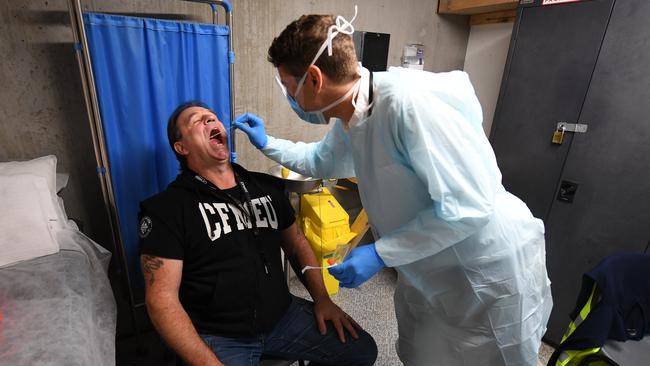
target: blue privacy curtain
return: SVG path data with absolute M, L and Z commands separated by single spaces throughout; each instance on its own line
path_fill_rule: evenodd
M 179 165 L 168 143 L 166 129 L 167 119 L 178 105 L 189 100 L 200 100 L 209 105 L 228 130 L 230 125 L 229 61 L 228 46 L 229 30 L 228 26 L 139 18 L 86 12 L 83 17 L 86 30 L 110 165 L 120 227 L 129 273 L 134 284 L 141 285 L 138 249 L 139 231 L 138 213 L 140 201 L 163 190 L 178 174 Z

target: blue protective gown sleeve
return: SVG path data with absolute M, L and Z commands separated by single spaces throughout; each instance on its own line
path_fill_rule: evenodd
M 343 127 L 341 121 L 337 120 L 334 125 L 321 141 L 310 143 L 294 142 L 269 136 L 266 146 L 261 150 L 266 156 L 292 170 L 301 174 L 318 178 L 346 178 L 355 176 L 353 159 L 351 154 L 349 137 Z
M 416 89 L 404 90 L 382 111 L 386 113 L 382 118 L 394 119 L 395 144 L 403 162 L 410 167 L 427 188 L 432 204 L 418 213 L 416 217 L 400 227 L 382 236 L 376 243 L 377 251 L 386 264 L 393 267 L 407 264 L 435 254 L 471 236 L 487 224 L 490 218 L 496 193 L 500 186 L 500 175 L 490 146 L 482 131 L 476 128 L 476 121 L 468 120 L 468 109 L 481 109 L 471 87 L 472 94 L 462 109 L 440 96 Z

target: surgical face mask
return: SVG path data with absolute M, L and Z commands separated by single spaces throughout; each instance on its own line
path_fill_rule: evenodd
M 304 111 L 295 100 L 286 91 L 279 81 L 278 81 L 283 88 L 286 97 L 291 107 L 298 116 L 304 121 L 314 124 L 326 124 L 330 121 L 324 117 L 324 112 L 333 108 L 342 102 L 347 98 L 358 90 L 359 85 L 359 81 L 352 86 L 348 92 L 338 99 L 331 103 L 325 107 L 318 110 L 312 111 Z
M 348 92 L 338 99 L 325 107 L 314 111 L 304 111 L 299 105 L 294 98 L 289 95 L 277 74 L 276 75 L 276 80 L 287 98 L 291 107 L 298 116 L 305 121 L 314 124 L 326 124 L 329 122 L 325 117 L 323 113 L 338 105 L 356 91 L 358 90 L 359 82 L 356 83 Z M 336 24 L 329 27 L 328 31 L 328 35 L 325 41 L 316 54 L 314 58 L 307 68 L 315 63 L 327 47 L 328 51 L 328 56 L 332 56 L 332 40 L 340 33 L 351 35 L 355 31 L 352 22 L 356 19 L 358 7 L 355 4 L 355 15 L 349 22 L 339 15 L 336 19 Z M 307 77 L 307 70 L 298 82 L 295 94 L 296 98 L 301 92 Z
M 294 111 L 299 117 L 301 119 L 309 123 L 316 124 L 327 124 L 329 121 L 324 117 L 323 110 L 317 111 L 313 111 L 307 112 L 303 110 L 298 104 L 291 96 L 287 95 L 287 98 L 291 107 Z

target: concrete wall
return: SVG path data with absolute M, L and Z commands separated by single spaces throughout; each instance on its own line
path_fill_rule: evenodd
M 464 69 L 469 75 L 483 108 L 483 126 L 485 133 L 489 136 L 499 92 L 514 23 L 477 25 L 471 27 L 465 60 Z

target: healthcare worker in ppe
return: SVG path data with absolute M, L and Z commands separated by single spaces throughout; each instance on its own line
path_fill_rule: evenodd
M 358 177 L 361 199 L 377 239 L 374 244 L 355 248 L 344 262 L 329 269 L 344 287 L 358 287 L 385 266 L 394 267 L 398 273 L 395 304 L 399 332 L 398 355 L 405 365 L 536 365 L 538 350 L 552 306 L 550 283 L 546 273 L 543 222 L 533 217 L 524 203 L 504 189 L 494 154 L 482 128 L 482 111 L 468 76 L 464 72 L 434 73 L 399 68 L 373 73 L 358 65 L 351 36 L 353 25 L 341 17 L 306 15 L 289 24 L 273 42 L 268 51 L 268 59 L 277 69 L 278 77 L 290 105 L 302 120 L 319 124 L 335 119 L 333 126 L 322 140 L 314 143 L 296 143 L 266 135 L 262 119 L 251 114 L 241 115 L 235 123 L 266 156 L 301 174 L 326 178 Z

